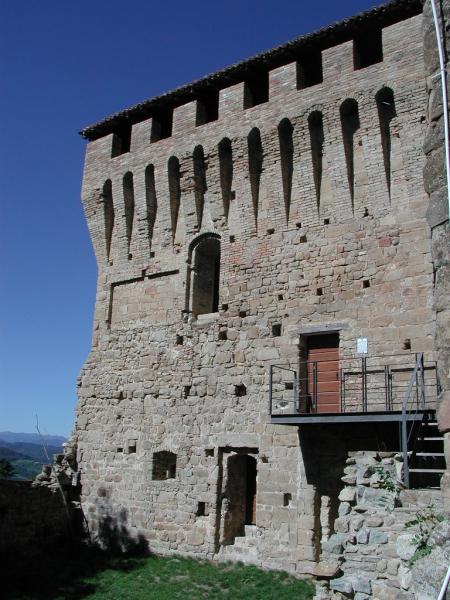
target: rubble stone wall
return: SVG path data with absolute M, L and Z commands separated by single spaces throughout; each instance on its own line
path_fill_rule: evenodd
M 445 556 L 435 562 L 434 581 L 428 577 L 422 581 L 417 581 L 411 561 L 419 546 L 415 538 L 419 530 L 418 517 L 425 517 L 425 527 L 441 527 L 437 519 L 443 519 L 442 530 L 446 537 L 441 546 L 445 545 L 445 552 L 450 552 L 450 508 L 439 489 L 401 490 L 398 483 L 402 468 L 402 456 L 393 452 L 351 452 L 347 460 L 342 481 L 345 485 L 339 496 L 339 517 L 335 522 L 335 532 L 323 545 L 322 563 L 319 575 L 328 569 L 328 577 L 335 570 L 339 574 L 330 580 L 323 577 L 316 598 L 354 598 L 358 600 L 366 600 L 372 597 L 382 600 L 425 598 L 424 589 L 428 585 L 431 599 L 437 597 L 439 587 L 443 580 L 447 569 Z M 437 547 L 437 543 L 431 541 L 430 545 Z

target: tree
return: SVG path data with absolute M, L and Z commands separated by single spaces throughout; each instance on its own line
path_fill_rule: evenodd
M 13 466 L 8 460 L 4 459 L 0 459 L 0 479 L 10 479 L 15 475 L 15 471 Z

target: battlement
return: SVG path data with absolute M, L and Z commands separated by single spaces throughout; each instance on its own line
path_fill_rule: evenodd
M 224 239 L 242 242 L 250 236 L 263 236 L 286 230 L 299 230 L 304 237 L 310 228 L 342 222 L 354 216 L 379 215 L 392 206 L 403 210 L 421 187 L 421 164 L 414 159 L 419 154 L 424 114 L 424 88 L 421 64 L 421 14 L 376 29 L 369 38 L 374 44 L 367 65 L 356 51 L 359 36 L 315 54 L 314 71 L 296 61 L 262 72 L 212 94 L 176 107 L 171 114 L 168 129 L 168 111 L 133 125 L 126 145 L 115 132 L 91 141 L 87 148 L 82 196 L 100 270 L 114 280 L 124 280 L 139 275 L 143 270 L 154 272 L 171 270 L 187 256 L 188 246 L 195 236 L 205 231 L 217 231 Z M 412 152 L 408 139 L 416 145 Z

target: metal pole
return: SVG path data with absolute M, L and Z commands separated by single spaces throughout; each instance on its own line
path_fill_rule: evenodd
M 314 409 L 314 413 L 317 413 L 317 402 L 318 398 L 317 385 L 317 363 L 318 362 L 314 361 L 313 366 L 313 395 Z
M 446 66 L 445 62 L 443 45 L 437 12 L 435 0 L 431 0 L 431 4 L 433 16 L 439 60 L 440 69 L 441 85 L 443 107 L 444 123 L 445 162 L 447 181 L 448 211 L 448 215 L 450 220 L 450 160 L 449 137 L 448 101 L 447 96 Z
M 385 406 L 387 412 L 389 409 L 389 366 L 385 365 L 384 369 L 385 389 Z
M 272 399 L 273 379 L 273 365 L 270 365 L 269 376 L 269 415 L 272 416 Z
M 447 589 L 450 582 L 450 566 L 449 566 L 440 592 L 438 598 L 438 600 L 444 600 L 445 598 Z
M 409 473 L 408 454 L 408 450 L 407 446 L 408 442 L 407 429 L 407 424 L 406 415 L 405 412 L 402 416 L 402 451 L 403 457 L 404 479 L 405 488 L 409 488 Z

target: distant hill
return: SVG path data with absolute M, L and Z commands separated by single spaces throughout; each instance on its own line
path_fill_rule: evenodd
M 28 458 L 40 462 L 41 464 L 45 464 L 49 462 L 44 451 L 42 444 L 26 443 L 18 442 L 10 443 L 0 440 L 0 446 L 4 451 L 7 449 L 12 452 L 19 455 L 15 458 Z M 53 459 L 53 455 L 63 453 L 62 445 L 54 446 L 46 445 L 47 454 L 51 462 Z
M 38 444 L 38 445 L 42 445 L 42 441 L 47 445 L 60 446 L 68 439 L 63 436 L 53 435 L 40 435 L 36 433 L 20 433 L 4 431 L 5 432 L 0 432 L 0 441 L 4 441 L 10 443 L 14 443 L 18 442 Z
M 48 463 L 42 444 L 44 443 L 51 462 L 53 459 L 53 455 L 62 453 L 63 450 L 62 445 L 67 439 L 62 436 L 53 436 L 43 435 L 42 438 L 37 434 L 5 432 L 0 432 L 0 457 L 10 461 L 15 470 L 15 475 L 13 479 L 20 480 L 32 480 L 41 471 L 42 465 Z

